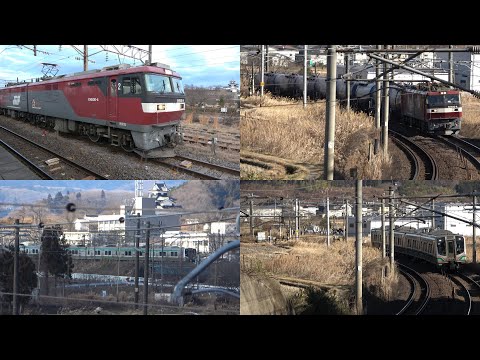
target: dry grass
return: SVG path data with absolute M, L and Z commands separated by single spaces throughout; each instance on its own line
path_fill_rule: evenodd
M 283 98 L 277 99 L 268 94 L 261 98 L 255 95 L 241 100 L 245 109 L 241 112 L 241 145 L 242 149 L 292 160 L 298 163 L 318 164 L 319 168 L 323 166 L 325 135 L 325 102 L 310 103 L 305 110 L 301 102 Z M 369 149 L 372 139 L 380 137 L 374 128 L 372 118 L 363 113 L 348 112 L 337 105 L 336 112 L 335 153 L 335 169 L 343 178 L 348 178 L 352 167 L 357 167 L 359 175 L 364 178 L 375 179 L 381 179 L 383 166 L 390 163 L 390 159 L 383 159 L 382 155 L 370 156 L 372 160 L 368 161 Z
M 337 286 L 341 285 L 354 287 L 355 279 L 355 249 L 353 241 L 336 241 L 329 248 L 325 245 L 323 239 L 316 238 L 309 241 L 291 241 L 286 244 L 292 249 L 286 250 L 266 244 L 248 244 L 242 243 L 242 271 L 253 273 L 263 272 L 285 277 L 308 280 L 327 285 Z M 398 282 L 398 277 L 394 275 L 387 278 L 382 277 L 382 268 L 388 265 L 388 261 L 382 260 L 380 251 L 368 245 L 363 245 L 363 283 L 379 297 L 386 299 L 390 291 Z
M 462 93 L 462 103 L 463 115 L 461 135 L 465 137 L 471 138 L 475 138 L 480 139 L 480 100 L 467 93 Z

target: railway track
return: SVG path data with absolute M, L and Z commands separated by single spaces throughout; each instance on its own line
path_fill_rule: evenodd
M 412 160 L 413 168 L 410 180 L 419 180 L 420 174 L 420 162 L 424 163 L 423 164 L 424 170 L 424 180 L 437 180 L 439 176 L 438 167 L 437 163 L 433 157 L 422 147 L 409 139 L 405 136 L 395 131 L 389 129 L 388 131 L 396 143 L 406 152 L 408 157 Z
M 413 166 L 412 167 L 411 180 L 419 180 L 420 174 L 420 163 L 423 163 L 424 173 L 424 180 L 437 180 L 439 176 L 438 166 L 435 160 L 424 148 L 413 141 L 409 139 L 405 136 L 395 131 L 389 129 L 390 136 L 403 150 L 411 161 Z
M 33 172 L 43 180 L 52 180 L 53 178 L 38 166 L 21 154 L 9 145 L 2 140 L 0 140 L 0 145 L 25 165 Z
M 407 300 L 405 306 L 395 315 L 420 315 L 425 309 L 430 299 L 430 287 L 428 283 L 423 276 L 411 268 L 402 264 L 398 263 L 399 268 L 400 272 L 405 276 L 412 286 L 412 292 Z
M 76 163 L 57 153 L 41 145 L 36 143 L 17 133 L 0 125 L 0 133 L 2 140 L 7 141 L 10 148 L 15 151 L 21 156 L 43 172 L 51 179 L 65 180 L 66 179 L 74 179 L 107 180 L 105 177 L 81 165 Z M 46 161 L 55 158 L 59 159 L 51 165 L 46 165 Z
M 240 170 L 225 166 L 210 163 L 192 158 L 184 156 L 176 155 L 175 158 L 182 160 L 186 160 L 191 162 L 195 164 L 198 164 L 204 167 L 209 168 L 215 171 L 222 173 L 234 175 L 237 178 L 241 177 L 240 176 Z
M 463 289 L 466 295 L 465 298 L 467 306 L 467 315 L 470 315 L 476 312 L 478 314 L 480 309 L 474 309 L 473 302 L 472 298 L 477 297 L 475 298 L 480 298 L 480 283 L 479 283 L 467 275 L 461 272 L 459 272 L 450 275 L 451 280 Z
M 220 180 L 224 178 L 233 178 L 231 177 L 225 177 L 225 174 L 235 175 L 235 179 L 238 179 L 241 171 L 226 167 L 225 167 L 190 158 L 182 156 L 176 156 L 172 158 L 162 158 L 154 159 L 155 162 L 169 167 L 173 170 L 183 172 L 193 176 L 196 178 L 204 180 Z M 187 168 L 187 167 L 181 165 L 181 162 L 186 160 L 191 162 L 192 166 Z
M 439 136 L 439 138 L 445 143 L 456 150 L 461 156 L 467 159 L 474 165 L 476 169 L 480 171 L 480 147 L 473 144 L 462 138 L 455 136 L 445 137 L 447 136 Z

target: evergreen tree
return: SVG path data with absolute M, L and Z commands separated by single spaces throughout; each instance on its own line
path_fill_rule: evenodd
M 71 278 L 72 271 L 74 266 L 71 255 L 69 254 L 67 250 L 69 246 L 66 241 L 62 231 L 60 227 L 53 227 L 44 229 L 41 240 L 41 261 L 40 265 L 41 269 L 46 275 L 47 281 L 46 279 L 47 285 L 46 287 L 48 295 L 48 275 L 54 276 L 55 280 L 60 277 L 66 277 Z
M 37 286 L 37 278 L 35 265 L 32 259 L 20 251 L 19 258 L 19 286 L 18 288 L 19 294 L 31 294 L 33 289 Z M 0 292 L 12 294 L 13 290 L 13 281 L 14 259 L 14 250 L 12 246 L 6 250 L 1 252 L 0 253 Z M 5 294 L 0 297 L 0 302 L 1 302 L 8 306 L 13 300 L 13 296 Z M 21 309 L 30 300 L 30 296 L 18 296 L 17 299 Z

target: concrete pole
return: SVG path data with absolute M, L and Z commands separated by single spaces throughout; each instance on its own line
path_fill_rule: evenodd
M 88 71 L 88 45 L 84 45 L 84 56 L 83 60 L 84 66 L 84 71 Z
M 385 81 L 383 87 L 383 118 L 382 139 L 382 143 L 384 156 L 388 156 L 388 138 L 389 116 L 389 81 Z M 384 71 L 388 71 L 388 64 L 384 63 Z M 388 75 L 389 74 L 385 75 L 385 79 L 388 79 Z M 388 45 L 385 45 L 385 49 L 388 49 Z M 384 56 L 388 58 L 388 53 Z
M 299 203 L 297 198 L 295 201 L 295 237 L 297 241 L 299 238 Z
M 19 315 L 18 307 L 19 273 L 19 219 L 16 219 L 15 222 L 16 227 L 15 228 L 15 241 L 14 254 L 13 289 L 13 310 L 12 315 Z
M 269 70 L 269 45 L 266 45 L 265 52 L 266 61 L 265 62 L 265 70 L 268 74 Z
M 261 81 L 260 85 L 261 97 L 263 97 L 264 93 L 264 74 L 265 66 L 264 68 L 265 60 L 265 46 L 263 45 L 261 45 Z
M 432 212 L 431 225 L 432 223 L 432 228 L 434 231 L 436 227 L 435 220 L 435 216 L 436 216 L 434 212 Z M 436 200 L 432 199 L 432 209 L 435 210 L 435 201 Z
M 356 180 L 356 205 L 355 203 L 356 219 L 356 299 L 357 315 L 363 315 L 362 290 L 362 236 L 363 238 L 362 227 L 362 180 Z
M 327 76 L 326 80 L 327 84 L 326 113 L 326 118 L 325 133 L 326 135 L 324 153 L 324 176 L 325 180 L 333 180 L 334 172 L 334 155 L 335 133 L 335 120 L 336 98 L 336 64 L 337 58 L 335 45 L 328 45 L 327 60 Z
M 330 221 L 329 204 L 329 198 L 327 195 L 326 204 L 326 209 L 327 227 L 327 246 L 330 246 Z
M 274 224 L 276 224 L 276 197 L 274 200 Z
M 347 241 L 348 237 L 349 224 L 348 223 L 348 199 L 346 200 L 345 209 L 345 218 L 344 235 L 344 240 Z
M 381 227 L 382 247 L 382 258 L 383 260 L 386 256 L 386 252 L 385 225 L 385 199 L 382 198 L 381 201 Z
M 346 108 L 348 112 L 350 109 L 350 94 L 351 96 L 350 87 L 350 75 L 348 75 L 348 74 L 350 70 L 350 54 L 346 53 L 345 52 L 344 56 L 345 74 L 347 75 L 346 86 L 346 95 L 347 101 Z
M 307 102 L 307 49 L 308 45 L 304 45 L 304 78 L 303 101 L 303 107 L 306 108 Z
M 383 79 L 383 77 L 379 77 L 380 73 L 380 61 L 376 59 L 376 91 L 377 89 L 375 96 L 375 125 L 376 129 L 380 129 L 381 127 L 381 89 L 383 85 L 381 79 Z M 377 45 L 377 49 L 380 50 L 382 49 L 382 45 Z
M 154 46 L 150 45 L 149 44 L 149 48 L 148 52 L 149 50 L 148 61 L 149 63 L 147 64 L 151 65 L 152 63 L 152 47 Z
M 150 239 L 150 221 L 147 222 L 146 243 L 145 251 L 144 268 L 144 300 L 143 315 L 147 315 L 148 313 L 148 292 L 149 270 L 149 261 Z M 180 246 L 180 251 L 182 251 L 182 249 Z M 179 253 L 179 258 L 181 258 L 180 254 Z
M 473 263 L 476 263 L 477 262 L 476 255 L 476 225 L 475 227 L 476 221 L 476 206 L 477 202 L 476 200 L 476 196 L 473 196 L 473 226 L 473 242 L 472 259 Z
M 140 227 L 140 213 L 137 213 L 137 229 L 135 237 L 135 270 L 134 295 L 135 309 L 138 309 L 139 287 L 139 253 L 138 249 L 139 249 Z
M 453 56 L 453 52 L 449 52 L 448 54 L 449 62 L 449 74 L 448 81 L 452 83 L 454 82 L 454 77 Z M 449 48 L 452 49 L 453 47 L 453 45 L 449 45 Z
M 253 219 L 254 221 L 253 214 L 253 201 L 251 198 L 250 203 L 250 234 L 253 238 L 254 234 L 254 232 L 253 230 L 254 224 Z
M 391 271 L 393 274 L 394 270 L 394 263 L 395 265 L 394 258 L 394 215 L 393 204 L 394 198 L 393 189 L 391 185 L 389 188 L 389 241 L 390 257 L 390 261 Z

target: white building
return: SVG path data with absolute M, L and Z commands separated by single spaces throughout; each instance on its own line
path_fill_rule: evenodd
M 75 232 L 63 232 L 63 234 L 67 243 L 68 244 L 72 246 L 90 246 L 92 245 L 91 234 L 87 231 L 79 231 Z
M 209 234 L 204 232 L 196 232 L 174 231 L 166 231 L 163 236 L 164 246 L 179 246 L 185 248 L 193 248 L 199 251 L 199 253 L 210 253 L 209 244 Z M 156 237 L 153 239 L 156 247 L 161 246 L 162 241 L 162 237 Z
M 469 221 L 473 221 L 473 204 L 438 203 L 439 204 L 435 204 L 435 210 Z M 473 236 L 473 226 L 466 223 L 446 216 L 442 216 L 436 220 L 436 227 L 445 230 L 449 230 L 456 233 L 466 236 Z M 477 215 L 476 223 L 479 223 L 480 214 Z M 477 228 L 477 232 L 480 233 L 480 232 Z
M 148 198 L 153 199 L 155 200 L 156 206 L 156 207 L 161 209 L 170 207 L 174 207 L 176 206 L 174 200 L 168 196 L 168 192 L 169 190 L 165 182 L 161 183 L 155 183 L 152 188 L 148 193 L 149 193 Z
M 395 219 L 394 226 L 398 227 L 403 226 L 407 226 L 412 227 L 417 229 L 422 228 L 427 228 L 431 227 L 431 219 L 424 219 L 425 223 L 419 220 L 405 219 Z M 372 217 L 363 217 L 363 226 L 362 228 L 363 236 L 371 236 L 371 230 L 374 229 L 381 228 L 381 217 L 377 216 Z M 356 228 L 356 217 L 348 217 L 348 236 L 355 236 Z M 387 217 L 385 220 L 385 226 L 389 226 L 389 221 Z
M 454 73 L 454 83 L 470 90 L 480 91 L 480 54 L 474 54 L 467 52 L 454 52 L 453 55 L 454 67 L 453 65 Z M 448 71 L 449 67 L 448 57 L 448 53 L 436 53 L 437 61 L 437 65 L 442 68 Z
M 218 234 L 225 235 L 226 231 L 226 222 L 213 222 L 211 223 L 210 232 L 212 234 Z

